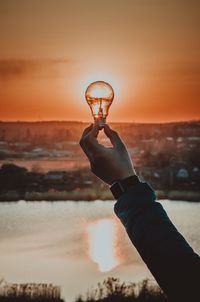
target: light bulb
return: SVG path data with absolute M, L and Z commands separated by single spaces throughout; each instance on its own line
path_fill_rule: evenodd
M 103 81 L 98 81 L 91 83 L 87 88 L 85 93 L 85 97 L 90 108 L 95 122 L 98 122 L 100 126 L 103 126 L 106 122 L 106 117 L 108 116 L 109 108 L 112 103 L 114 96 L 114 91 L 111 85 Z

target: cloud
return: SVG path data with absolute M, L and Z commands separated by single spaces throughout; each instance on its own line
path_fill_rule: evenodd
M 27 77 L 36 78 L 50 78 L 55 77 L 55 78 L 64 76 L 64 70 L 66 70 L 66 65 L 68 65 L 71 61 L 69 60 L 63 59 L 59 59 L 37 60 L 22 60 L 11 59 L 7 60 L 0 60 L 0 79 L 3 80 L 7 80 L 15 78 Z

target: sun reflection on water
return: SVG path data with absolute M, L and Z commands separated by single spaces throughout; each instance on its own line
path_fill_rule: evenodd
M 109 271 L 121 263 L 117 255 L 116 238 L 116 222 L 112 219 L 102 219 L 91 223 L 87 227 L 87 231 L 89 246 L 89 253 L 91 260 L 97 263 L 98 267 L 101 272 L 105 272 Z

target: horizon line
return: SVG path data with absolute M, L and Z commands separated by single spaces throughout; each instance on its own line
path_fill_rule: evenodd
M 1 120 L 0 118 L 0 123 L 56 123 L 54 122 L 61 123 L 82 123 L 84 124 L 89 123 L 89 124 L 93 123 L 93 121 L 89 122 L 90 121 L 72 120 Z M 164 124 L 183 123 L 191 123 L 200 122 L 200 119 L 191 119 L 187 120 L 181 120 L 163 121 L 153 122 L 149 122 L 125 121 L 112 121 L 108 123 L 112 124 Z

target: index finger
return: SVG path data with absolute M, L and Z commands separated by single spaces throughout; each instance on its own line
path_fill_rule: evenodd
M 100 130 L 99 124 L 97 123 L 95 123 L 92 128 L 91 130 L 91 127 L 86 128 L 85 134 L 82 138 L 80 143 L 82 148 L 86 154 L 90 159 L 94 157 L 96 156 L 94 155 L 101 153 L 103 150 L 104 152 L 105 147 L 98 142 L 97 137 Z
M 100 128 L 99 124 L 97 122 L 95 123 L 94 124 L 91 131 L 89 135 L 94 138 L 97 138 L 98 134 L 99 134 Z

